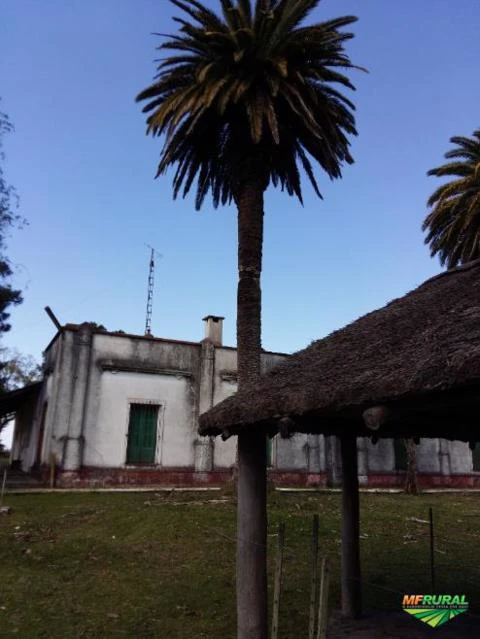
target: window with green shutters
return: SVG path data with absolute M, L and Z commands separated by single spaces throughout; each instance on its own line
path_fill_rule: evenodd
M 130 406 L 130 412 L 128 434 L 127 459 L 127 464 L 151 464 L 155 463 L 155 457 L 157 437 L 157 426 L 159 410 L 159 405 L 131 403 Z
M 266 441 L 266 450 L 267 466 L 272 468 L 273 464 L 273 439 L 267 436 Z

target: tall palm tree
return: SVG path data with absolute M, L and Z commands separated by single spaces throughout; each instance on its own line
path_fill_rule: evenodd
M 480 257 L 480 128 L 473 133 L 473 138 L 457 136 L 451 138 L 450 143 L 458 145 L 443 156 L 454 161 L 428 171 L 428 175 L 454 178 L 437 189 L 428 200 L 428 206 L 433 207 L 423 222 L 422 229 L 428 231 L 424 243 L 429 244 L 432 257 L 438 253 L 441 264 L 450 268 Z
M 302 201 L 300 169 L 304 170 L 317 195 L 322 197 L 314 175 L 312 158 L 331 179 L 340 177 L 342 163 L 352 163 L 347 136 L 356 134 L 352 104 L 338 88 L 355 88 L 341 70 L 354 67 L 344 50 L 344 43 L 354 35 L 339 30 L 356 21 L 355 17 L 347 16 L 304 27 L 300 24 L 317 6 L 321 0 L 219 0 L 219 15 L 197 0 L 170 0 L 184 15 L 173 19 L 181 26 L 178 34 L 168 36 L 158 48 L 163 54 L 154 83 L 138 95 L 137 100 L 146 102 L 143 110 L 147 114 L 147 133 L 165 137 L 156 176 L 174 165 L 173 194 L 185 196 L 196 180 L 196 209 L 200 208 L 208 191 L 212 194 L 214 207 L 234 201 L 238 211 L 238 268 L 237 319 L 238 385 L 240 391 L 254 386 L 260 375 L 261 337 L 261 281 L 264 193 L 269 185 L 279 186 Z M 238 637 L 266 638 L 266 439 L 264 433 L 240 434 L 238 442 L 237 585 Z

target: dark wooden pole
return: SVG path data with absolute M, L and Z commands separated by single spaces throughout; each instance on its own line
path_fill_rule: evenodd
M 432 592 L 436 591 L 435 573 L 434 556 L 434 535 L 433 514 L 433 510 L 430 506 L 429 511 L 429 518 L 430 540 L 430 562 L 431 576 Z
M 319 517 L 316 513 L 313 518 L 312 541 L 312 552 L 311 559 L 312 563 L 311 584 L 310 606 L 309 625 L 309 639 L 314 639 L 315 635 L 315 625 L 318 602 L 318 549 L 319 527 Z
M 238 435 L 237 537 L 237 639 L 267 639 L 267 585 L 266 562 L 267 521 L 266 502 L 266 436 L 262 433 L 247 433 Z
M 351 618 L 357 618 L 361 616 L 360 554 L 359 547 L 359 502 L 357 448 L 356 437 L 352 436 L 342 436 L 341 443 L 342 476 L 343 480 L 342 489 L 342 573 L 341 577 L 342 593 L 342 615 Z
M 271 639 L 278 639 L 279 619 L 279 615 L 281 590 L 283 559 L 285 536 L 285 523 L 281 522 L 279 525 L 277 543 L 277 548 L 275 572 L 274 591 L 272 623 Z

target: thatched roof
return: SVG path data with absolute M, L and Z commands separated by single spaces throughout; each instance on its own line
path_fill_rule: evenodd
M 378 436 L 443 436 L 451 439 L 480 440 L 480 259 L 429 279 L 416 289 L 379 310 L 372 312 L 293 355 L 285 362 L 264 376 L 253 392 L 240 392 L 217 405 L 201 416 L 199 432 L 203 435 L 234 434 L 245 428 L 264 428 L 272 434 L 279 429 L 279 418 L 292 431 L 340 434 L 343 429 L 355 430 L 358 435 L 372 434 L 364 425 L 362 414 L 366 408 L 377 405 L 388 405 L 390 417 L 378 432 Z

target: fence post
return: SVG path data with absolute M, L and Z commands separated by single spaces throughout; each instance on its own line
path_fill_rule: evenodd
M 313 518 L 312 541 L 312 556 L 311 554 L 312 569 L 310 602 L 309 627 L 309 639 L 314 639 L 315 635 L 315 622 L 317 609 L 318 577 L 318 547 L 319 525 L 319 517 L 316 513 Z
M 320 586 L 319 603 L 317 639 L 326 639 L 326 634 L 328 618 L 328 604 L 329 582 L 330 575 L 328 558 L 324 556 L 321 566 Z
M 433 510 L 431 506 L 429 509 L 429 516 L 430 538 L 430 564 L 431 574 L 432 592 L 435 593 L 435 577 L 434 554 L 434 533 L 433 514 Z
M 6 468 L 4 469 L 2 485 L 0 496 L 0 508 L 3 504 L 3 499 L 5 490 L 7 474 L 7 470 Z
M 285 523 L 281 522 L 279 525 L 277 541 L 277 548 L 275 574 L 274 591 L 273 611 L 272 630 L 271 639 L 277 639 L 278 635 L 280 598 L 282 574 L 283 557 L 285 534 Z

